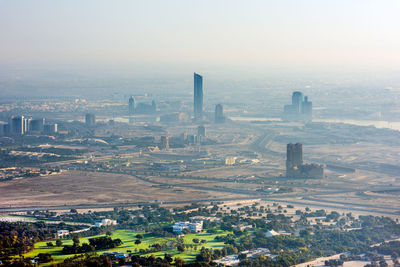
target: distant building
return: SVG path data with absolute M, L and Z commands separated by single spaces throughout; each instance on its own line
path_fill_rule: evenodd
M 286 105 L 284 106 L 284 110 L 282 115 L 282 119 L 288 121 L 311 121 L 312 119 L 312 102 L 308 101 L 308 97 L 304 95 L 304 101 L 303 98 L 303 93 L 297 91 L 292 93 L 292 104 L 290 105 Z
M 160 122 L 167 123 L 177 122 L 182 121 L 188 121 L 189 119 L 187 114 L 185 113 L 178 113 L 179 112 L 175 113 L 167 114 L 160 116 Z
M 308 96 L 306 96 L 305 95 L 304 100 L 302 103 L 302 113 L 304 117 L 305 120 L 310 121 L 312 120 L 312 102 L 308 101 Z
M 291 234 L 292 233 L 281 231 L 277 232 L 273 230 L 270 230 L 266 232 L 266 237 L 273 237 L 281 235 L 290 236 Z
M 203 137 L 207 136 L 206 135 L 206 130 L 204 126 L 203 125 L 199 125 L 201 126 L 198 126 L 198 130 L 197 133 L 198 131 L 198 136 Z
M 54 123 L 52 124 L 46 124 L 45 123 L 43 132 L 46 134 L 54 134 L 58 132 L 58 124 Z
M 152 104 L 142 103 L 142 102 L 137 104 L 135 109 L 135 113 L 138 114 L 152 114 L 156 113 L 157 109 L 157 106 L 154 100 L 150 103 Z
M 115 220 L 108 219 L 104 219 L 95 223 L 95 227 L 108 226 L 117 225 L 117 221 Z
M 41 119 L 34 119 L 30 121 L 30 125 L 29 130 L 35 132 L 42 132 L 44 131 L 45 119 L 43 118 L 39 118 Z
M 266 232 L 266 237 L 271 237 L 277 236 L 281 235 L 277 232 L 273 230 L 270 230 Z
M 243 224 L 239 224 L 234 227 L 234 229 L 239 230 L 243 230 L 252 228 L 252 225 L 247 223 L 241 223 Z
M 202 221 L 198 222 L 194 222 L 192 223 L 186 222 L 178 222 L 173 225 L 173 232 L 179 235 L 183 234 L 184 229 L 186 229 L 190 230 L 190 232 L 194 233 L 198 233 L 202 231 L 203 223 Z
M 16 117 L 12 117 L 11 120 L 11 133 L 15 135 L 23 135 L 25 132 L 25 122 L 26 124 L 25 117 L 23 116 L 18 116 Z
M 86 126 L 91 127 L 95 126 L 96 122 L 95 121 L 95 115 L 91 113 L 87 113 L 85 116 L 85 122 Z
M 213 222 L 217 222 L 219 225 L 221 222 L 221 218 L 215 217 L 196 216 L 192 216 L 194 217 L 190 217 L 191 222 L 194 223 L 208 221 Z
M 225 165 L 234 165 L 236 163 L 236 159 L 238 158 L 234 157 L 226 157 L 225 160 Z
M 303 164 L 302 151 L 302 144 L 298 143 L 294 144 L 287 144 L 287 152 L 286 169 L 289 173 L 295 169 L 297 169 Z
M 225 122 L 225 118 L 223 114 L 223 108 L 222 104 L 217 104 L 215 108 L 215 123 L 223 123 Z
M 297 92 L 293 92 L 292 97 L 292 104 L 293 108 L 297 113 L 301 113 L 302 111 L 303 93 L 301 92 L 295 91 Z
M 160 145 L 160 149 L 164 150 L 168 150 L 169 148 L 169 136 L 161 136 Z
M 128 104 L 128 113 L 129 115 L 133 115 L 135 113 L 136 105 L 135 107 L 136 102 L 135 104 L 135 100 L 132 95 L 129 99 Z
M 201 75 L 194 73 L 194 119 L 195 121 L 199 121 L 202 120 L 203 104 L 203 78 Z
M 57 236 L 58 238 L 60 237 L 64 237 L 68 235 L 69 235 L 69 231 L 67 230 L 58 230 L 56 234 L 56 238 Z
M 286 171 L 286 176 L 292 178 L 314 178 L 319 179 L 324 177 L 323 166 L 318 164 L 303 164 L 302 148 L 302 144 L 298 143 L 294 144 L 288 144 L 287 147 Z

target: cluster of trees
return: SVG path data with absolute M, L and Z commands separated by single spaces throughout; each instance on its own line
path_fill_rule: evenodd
M 65 254 L 70 254 L 85 253 L 92 252 L 98 250 L 106 249 L 115 248 L 121 245 L 122 241 L 119 239 L 112 239 L 112 238 L 108 236 L 103 236 L 105 237 L 90 238 L 89 240 L 89 244 L 85 243 L 79 246 L 79 242 L 74 241 L 74 245 L 65 245 L 63 248 L 62 253 Z
M 360 223 L 364 228 L 351 231 L 344 231 L 316 225 L 312 228 L 314 235 L 310 234 L 309 230 L 302 231 L 299 236 L 288 236 L 282 235 L 271 238 L 265 236 L 265 230 L 259 230 L 250 235 L 246 232 L 240 233 L 239 231 L 225 236 L 218 236 L 214 239 L 222 241 L 228 246 L 232 246 L 236 251 L 242 251 L 262 247 L 269 248 L 273 254 L 277 254 L 276 262 L 279 266 L 283 266 L 305 262 L 318 257 L 336 254 L 346 251 L 350 251 L 355 255 L 361 254 L 371 249 L 370 246 L 388 239 L 393 235 L 400 235 L 400 226 L 389 218 L 368 216 L 361 216 Z M 398 243 L 389 243 L 373 249 L 383 254 L 400 253 L 400 242 Z M 263 266 L 263 264 L 269 264 L 270 259 L 257 258 L 254 265 L 248 264 L 254 260 L 246 259 L 245 263 L 251 266 Z M 282 214 L 269 216 L 277 223 L 286 223 Z M 216 253 L 210 254 L 208 250 L 198 257 L 214 258 Z M 383 260 L 379 257 L 370 257 L 370 259 L 379 262 Z M 266 228 L 272 226 L 267 224 Z M 336 214 L 331 215 L 336 217 Z M 202 261 L 202 258 L 197 259 Z M 296 251 L 296 253 L 291 252 Z
M 63 263 L 57 265 L 60 267 L 84 267 L 88 266 L 95 267 L 110 267 L 112 266 L 112 262 L 107 256 L 103 255 L 100 256 L 87 254 L 83 256 L 76 256 L 69 258 L 65 259 Z
M 8 222 L 0 222 L 0 260 L 14 255 L 20 255 L 27 252 L 32 249 L 35 242 L 47 240 L 53 238 L 55 232 L 59 229 L 59 225 L 52 225 L 41 222 L 28 223 L 22 222 L 16 222 L 12 223 Z

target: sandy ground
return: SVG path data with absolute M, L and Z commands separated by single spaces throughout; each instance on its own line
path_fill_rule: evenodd
M 4 208 L 13 207 L 48 206 L 90 204 L 139 202 L 172 201 L 222 198 L 225 197 L 233 197 L 234 195 L 225 193 L 213 192 L 208 192 L 186 188 L 182 189 L 157 187 L 129 175 L 102 173 L 71 171 L 65 171 L 61 175 L 53 176 L 45 176 L 9 181 L 0 183 L 0 207 Z

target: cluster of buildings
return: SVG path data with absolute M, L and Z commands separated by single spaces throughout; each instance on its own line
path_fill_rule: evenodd
M 195 122 L 200 122 L 204 119 L 203 112 L 203 77 L 195 72 L 194 75 L 194 114 L 193 118 Z M 128 101 L 128 115 L 145 114 L 155 114 L 157 111 L 157 106 L 154 100 L 150 104 L 144 103 L 138 103 L 132 95 Z M 187 121 L 191 118 L 186 113 L 180 112 L 177 112 L 169 114 L 164 114 L 160 116 L 160 122 L 167 123 L 183 121 Z M 215 107 L 215 123 L 225 123 L 225 117 L 223 113 L 223 108 L 222 104 L 217 104 Z
M 302 144 L 297 143 L 295 144 L 287 144 L 287 149 L 286 172 L 286 177 L 293 178 L 312 178 L 319 179 L 324 177 L 324 170 L 322 165 L 316 164 L 303 164 L 303 157 Z
M 128 113 L 129 115 L 140 114 L 155 114 L 157 110 L 157 106 L 154 100 L 152 100 L 151 104 L 144 103 L 140 102 L 141 103 L 136 103 L 135 97 L 131 96 L 128 101 Z
M 184 233 L 184 229 L 188 229 L 190 232 L 194 233 L 198 233 L 202 231 L 203 227 L 203 221 L 199 220 L 200 221 L 196 221 L 188 222 L 189 221 L 181 222 L 176 222 L 173 226 L 173 232 L 179 235 L 183 234 Z
M 277 255 L 271 254 L 270 250 L 266 248 L 255 248 L 257 249 L 253 249 L 245 251 L 240 252 L 240 254 L 245 254 L 247 259 L 253 259 L 260 256 L 266 256 L 272 258 L 270 259 L 275 259 Z M 216 263 L 223 266 L 235 266 L 239 265 L 240 262 L 239 255 L 235 254 L 234 255 L 230 255 L 214 261 Z
M 107 219 L 103 219 L 100 221 L 96 222 L 94 226 L 97 227 L 108 226 L 117 225 L 117 221 L 115 220 Z
M 292 93 L 292 104 L 290 105 L 285 105 L 284 107 L 284 111 L 282 115 L 283 120 L 290 121 L 311 121 L 312 119 L 312 102 L 308 101 L 308 97 L 306 96 L 303 97 L 303 93 L 297 91 Z
M 28 133 L 54 134 L 58 132 L 58 125 L 55 123 L 46 123 L 45 118 L 33 119 L 32 117 L 20 116 L 13 116 L 8 119 L 8 123 L 1 124 L 0 131 L 0 135 L 13 135 L 20 136 Z
M 200 74 L 194 73 L 194 121 L 198 122 L 203 120 L 203 78 Z M 223 123 L 225 122 L 225 118 L 223 114 L 223 108 L 222 104 L 217 104 L 215 108 L 215 123 Z

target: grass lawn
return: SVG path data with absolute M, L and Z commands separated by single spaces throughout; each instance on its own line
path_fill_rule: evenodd
M 151 245 L 157 243 L 162 244 L 172 242 L 177 238 L 167 238 L 157 237 L 146 233 L 134 232 L 127 230 L 117 230 L 112 233 L 111 237 L 114 239 L 118 238 L 122 240 L 123 244 L 117 248 L 105 250 L 96 251 L 97 254 L 101 254 L 107 251 L 110 252 L 117 251 L 126 253 L 129 249 L 133 254 L 136 249 L 146 249 Z M 217 242 L 213 239 L 219 235 L 225 235 L 231 232 L 219 230 L 217 234 L 209 234 L 205 233 L 193 234 L 188 234 L 183 237 L 185 244 L 195 244 L 192 239 L 206 240 L 207 242 L 203 244 L 197 244 L 197 250 L 191 249 L 180 252 L 175 249 L 146 254 L 146 256 L 153 254 L 153 255 L 163 257 L 165 253 L 171 254 L 175 257 L 179 257 L 187 261 L 193 261 L 201 247 L 217 249 L 221 249 L 225 244 L 222 242 Z M 64 255 L 61 252 L 63 247 L 49 247 L 46 245 L 47 241 L 36 243 L 33 251 L 24 254 L 25 257 L 34 257 L 40 253 L 50 253 L 55 260 L 54 263 L 62 262 L 65 258 L 72 257 L 74 254 Z M 141 244 L 135 245 L 136 235 L 141 233 L 143 237 Z M 80 238 L 80 243 L 89 243 L 88 239 L 90 238 L 104 236 L 103 235 Z M 72 245 L 73 243 L 71 239 L 63 239 L 63 245 Z M 55 241 L 51 242 L 55 245 Z

